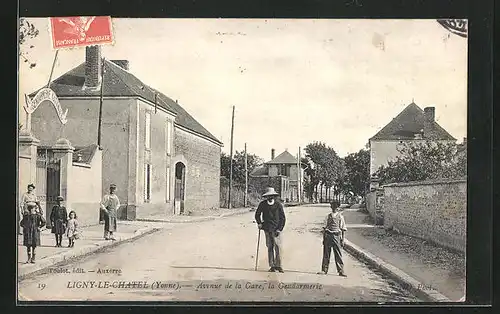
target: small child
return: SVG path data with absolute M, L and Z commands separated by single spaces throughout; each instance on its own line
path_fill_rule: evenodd
M 61 203 L 65 200 L 61 195 L 56 198 L 57 203 L 52 209 L 50 215 L 50 219 L 52 227 L 51 233 L 55 234 L 56 243 L 56 247 L 62 247 L 62 238 L 65 231 L 66 226 L 68 217 L 66 208 Z
M 27 205 L 27 212 L 24 214 L 20 224 L 23 229 L 23 245 L 27 247 L 27 252 L 28 258 L 26 263 L 35 263 L 35 250 L 37 246 L 40 246 L 40 229 L 46 225 L 46 220 L 40 213 L 36 211 L 36 206 L 32 205 Z
M 74 240 L 79 238 L 79 230 L 76 212 L 74 211 L 70 211 L 69 215 L 69 219 L 67 223 L 67 236 L 69 240 L 69 242 L 68 247 L 73 247 L 74 245 Z

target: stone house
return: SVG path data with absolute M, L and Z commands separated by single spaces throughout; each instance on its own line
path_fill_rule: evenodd
M 220 158 L 222 143 L 209 132 L 175 101 L 144 83 L 131 72 L 127 60 L 102 60 L 100 46 L 86 47 L 85 61 L 53 81 L 50 86 L 57 96 L 63 108 L 67 109 L 67 123 L 62 126 L 54 122 L 57 118 L 55 111 L 49 106 L 41 106 L 31 117 L 32 130 L 42 146 L 55 142 L 58 138 L 65 138 L 76 148 L 84 148 L 96 143 L 98 138 L 101 91 L 102 86 L 101 140 L 102 160 L 102 194 L 106 193 L 110 184 L 114 183 L 118 186 L 117 193 L 122 204 L 119 213 L 121 219 L 134 219 L 153 216 L 179 214 L 192 210 L 199 210 L 219 207 L 220 165 Z M 99 214 L 98 208 L 88 208 L 97 223 Z
M 275 149 L 271 149 L 271 160 L 263 164 L 263 166 L 255 168 L 249 175 L 250 179 L 250 184 L 254 186 L 259 186 L 261 190 L 268 186 L 272 186 L 279 193 L 282 200 L 286 202 L 298 202 L 299 194 L 303 187 L 299 184 L 300 178 L 303 178 L 303 170 L 298 171 L 298 159 L 286 150 L 277 156 L 275 156 Z M 258 191 L 259 193 L 264 191 Z
M 374 174 L 382 165 L 387 165 L 388 161 L 400 155 L 398 149 L 399 145 L 408 142 L 415 142 L 428 140 L 455 143 L 456 139 L 452 136 L 435 121 L 435 107 L 427 107 L 423 110 L 413 102 L 400 113 L 370 139 L 368 144 L 370 151 L 370 175 Z

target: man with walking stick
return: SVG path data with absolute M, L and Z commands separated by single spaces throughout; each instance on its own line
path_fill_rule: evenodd
M 264 230 L 266 241 L 266 245 L 268 249 L 268 260 L 270 268 L 268 272 L 273 272 L 278 271 L 282 273 L 284 272 L 281 266 L 281 258 L 280 254 L 281 248 L 281 239 L 280 235 L 285 225 L 286 220 L 284 212 L 283 206 L 276 198 L 278 195 L 272 187 L 268 187 L 266 191 L 261 197 L 266 198 L 259 204 L 255 214 L 255 219 L 258 225 L 259 231 L 259 241 L 260 239 L 260 229 Z

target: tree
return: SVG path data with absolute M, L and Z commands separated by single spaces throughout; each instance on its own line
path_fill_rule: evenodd
M 307 145 L 305 148 L 307 164 L 313 164 L 315 168 L 305 172 L 310 176 L 310 183 L 313 187 L 317 187 L 319 183 L 320 185 L 329 189 L 339 180 L 343 167 L 341 160 L 333 148 L 326 146 L 326 144 L 321 142 L 314 142 Z M 323 201 L 323 195 L 320 195 L 320 201 Z M 317 190 L 316 192 L 316 200 L 317 198 Z
M 245 155 L 244 151 L 238 152 L 237 150 L 233 156 L 233 182 L 237 184 L 245 184 Z M 230 163 L 231 159 L 229 155 L 222 153 L 221 156 L 221 176 L 226 177 L 228 180 L 230 177 Z M 255 168 L 263 164 L 263 159 L 254 154 L 247 153 L 248 173 L 251 173 Z
M 361 150 L 355 153 L 351 153 L 343 158 L 345 165 L 346 170 L 342 185 L 342 192 L 347 193 L 351 191 L 357 196 L 364 196 L 366 188 L 369 183 L 370 177 L 370 155 L 369 151 L 365 149 L 361 149 Z
M 405 143 L 398 149 L 401 154 L 393 160 L 389 161 L 387 166 L 381 166 L 376 173 L 382 184 L 397 182 L 401 182 L 420 181 L 432 179 L 449 179 L 460 178 L 466 176 L 466 155 L 465 151 L 459 152 L 457 144 L 453 143 L 445 143 L 426 141 L 419 143 Z
M 36 66 L 36 62 L 31 62 L 28 57 L 29 53 L 26 49 L 27 47 L 31 49 L 35 47 L 32 45 L 27 45 L 28 41 L 38 36 L 39 30 L 31 23 L 25 18 L 20 18 L 19 21 L 19 54 L 20 58 L 22 58 L 25 63 L 29 63 L 29 67 L 32 68 Z
M 306 195 L 309 200 L 313 200 L 314 192 L 314 187 L 319 183 L 318 181 L 315 185 L 312 181 L 313 177 L 316 177 L 314 167 L 311 161 L 307 158 L 302 158 L 301 161 L 301 166 L 304 171 L 305 175 L 303 179 L 303 188 Z

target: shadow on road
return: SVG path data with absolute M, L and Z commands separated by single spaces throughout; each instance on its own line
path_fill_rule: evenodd
M 243 268 L 231 267 L 209 266 L 169 266 L 173 268 L 184 269 L 209 269 L 224 270 L 245 271 L 250 271 L 255 272 L 254 268 Z M 304 274 L 317 275 L 317 272 L 308 272 L 292 270 L 284 269 L 285 274 L 286 273 L 295 273 Z M 262 269 L 258 269 L 257 272 L 268 272 L 268 270 Z

